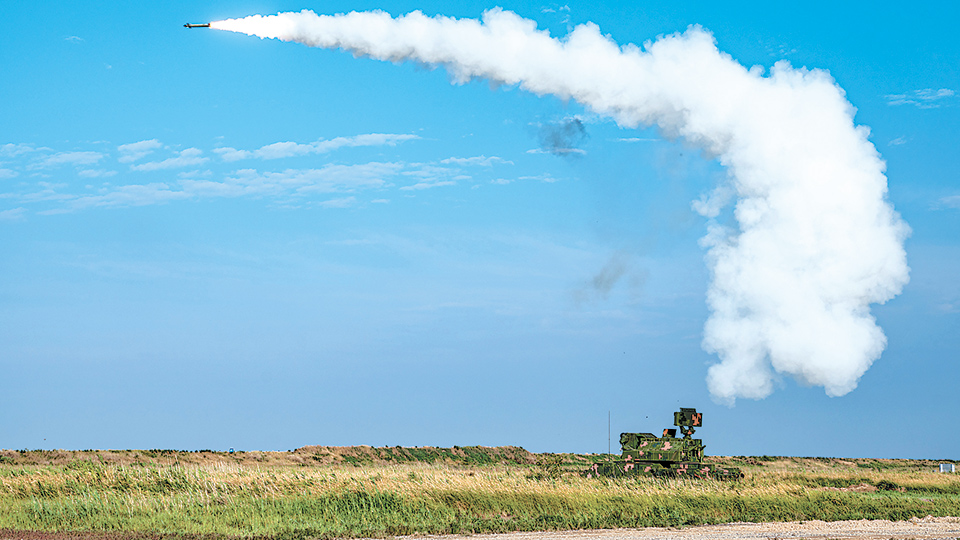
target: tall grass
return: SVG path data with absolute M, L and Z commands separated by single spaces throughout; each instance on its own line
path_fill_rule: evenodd
M 651 479 L 587 479 L 568 472 L 556 478 L 519 465 L 457 466 L 413 462 L 362 466 L 274 467 L 245 466 L 224 462 L 205 465 L 117 465 L 77 460 L 65 465 L 0 465 L 0 529 L 64 531 L 138 531 L 146 533 L 211 534 L 287 538 L 378 537 L 414 533 L 437 534 L 651 526 L 677 526 L 742 521 L 834 520 L 846 519 L 904 519 L 929 515 L 960 515 L 960 481 L 957 476 L 910 470 L 885 471 L 854 467 L 758 466 L 748 470 L 746 479 L 738 482 Z

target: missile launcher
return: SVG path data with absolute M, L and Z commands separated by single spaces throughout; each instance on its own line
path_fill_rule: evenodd
M 662 436 L 658 437 L 651 433 L 622 433 L 620 437 L 621 456 L 619 460 L 597 463 L 583 473 L 588 478 L 601 476 L 610 477 L 641 476 L 711 478 L 725 480 L 741 479 L 743 475 L 739 469 L 722 467 L 704 463 L 704 445 L 701 439 L 692 438 L 696 428 L 702 426 L 702 413 L 698 413 L 695 408 L 683 408 L 674 414 L 674 425 L 678 427 L 664 429 Z M 682 437 L 677 437 L 678 428 Z

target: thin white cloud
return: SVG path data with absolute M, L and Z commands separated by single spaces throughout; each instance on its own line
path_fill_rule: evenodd
M 350 192 L 383 187 L 386 183 L 385 179 L 394 176 L 402 167 L 401 163 L 373 163 L 354 165 L 330 165 L 317 169 L 290 169 L 279 172 L 259 172 L 253 169 L 244 169 L 236 171 L 221 181 L 184 179 L 180 182 L 184 190 L 201 197 L 278 196 L 287 196 L 320 193 Z
M 621 142 L 635 143 L 638 142 L 656 142 L 660 140 L 655 138 L 647 138 L 630 137 L 626 138 L 618 138 L 614 141 Z
M 112 170 L 94 169 L 86 169 L 78 171 L 78 176 L 85 178 L 93 178 L 110 177 L 116 175 L 117 171 Z
M 457 182 L 450 180 L 445 180 L 441 181 L 429 181 L 421 182 L 411 185 L 401 187 L 400 190 L 407 191 L 423 190 L 438 187 L 455 185 Z
M 26 209 L 22 207 L 0 211 L 0 220 L 6 221 L 10 221 L 19 220 L 23 218 L 26 213 Z
M 77 197 L 69 202 L 69 208 L 74 209 L 79 209 L 91 207 L 123 207 L 152 205 L 170 201 L 190 198 L 191 194 L 178 190 L 172 190 L 166 183 L 151 183 L 153 184 L 140 185 L 136 184 L 119 186 L 103 194 Z
M 301 193 L 316 192 L 335 192 L 352 191 L 384 187 L 387 179 L 394 176 L 405 166 L 400 163 L 388 163 L 372 162 L 367 164 L 347 165 L 328 165 L 320 169 L 312 169 L 299 176 L 306 184 L 296 190 Z
M 916 106 L 923 109 L 936 108 L 940 107 L 945 99 L 953 98 L 956 94 L 953 90 L 945 88 L 936 89 L 926 88 L 902 94 L 893 94 L 885 96 L 889 105 L 894 106 L 907 104 Z
M 415 163 L 409 165 L 410 168 L 402 173 L 403 175 L 407 176 L 432 179 L 452 176 L 458 172 L 449 168 L 430 164 Z
M 457 169 L 426 163 L 415 163 L 408 165 L 408 168 L 401 173 L 403 176 L 417 179 L 414 184 L 401 187 L 400 190 L 405 191 L 418 191 L 438 187 L 455 185 L 457 179 L 470 178 L 460 174 Z
M 51 150 L 48 148 L 42 147 L 36 148 L 26 144 L 18 143 L 7 143 L 0 146 L 0 155 L 8 157 L 13 157 L 32 152 L 46 150 Z
M 66 184 L 57 184 L 46 182 L 39 182 L 38 185 L 41 189 L 37 191 L 19 196 L 20 201 L 30 203 L 54 201 L 62 201 L 75 198 L 75 196 L 70 194 L 60 192 L 58 189 L 66 187 Z
M 960 302 L 952 303 L 948 302 L 947 303 L 943 303 L 937 306 L 938 310 L 943 313 L 949 314 L 960 313 Z
M 12 199 L 31 204 L 51 202 L 60 206 L 39 212 L 43 214 L 60 213 L 95 207 L 124 207 L 160 204 L 176 200 L 249 197 L 268 198 L 286 201 L 318 194 L 342 193 L 347 194 L 370 190 L 377 190 L 391 186 L 389 182 L 402 173 L 407 166 L 402 163 L 369 162 L 364 164 L 350 165 L 333 164 L 314 169 L 292 169 L 262 172 L 254 169 L 240 169 L 219 179 L 210 179 L 211 171 L 196 171 L 179 175 L 176 183 L 133 184 L 117 186 L 104 185 L 96 194 L 72 194 L 63 191 L 69 184 L 40 182 L 38 191 L 26 194 L 9 194 Z M 313 203 L 323 207 L 343 207 L 356 203 L 354 195 Z M 100 171 L 92 171 L 84 176 L 96 176 Z M 386 198 L 375 202 L 389 202 Z M 173 165 L 165 165 L 158 168 L 168 168 Z M 103 171 L 107 175 L 113 171 Z
M 889 147 L 890 146 L 897 146 L 905 144 L 907 141 L 905 137 L 898 137 L 888 142 Z
M 31 213 L 44 214 L 70 212 L 88 208 L 145 206 L 173 201 L 245 197 L 271 200 L 273 204 L 292 207 L 340 207 L 390 203 L 388 191 L 416 192 L 439 187 L 491 182 L 503 185 L 516 180 L 470 174 L 482 169 L 485 174 L 494 165 L 514 165 L 512 161 L 494 155 L 456 156 L 432 162 L 374 162 L 354 164 L 329 164 L 315 168 L 291 168 L 263 171 L 256 168 L 244 168 L 228 172 L 216 170 L 223 165 L 211 166 L 211 156 L 204 156 L 208 150 L 193 147 L 175 152 L 155 138 L 115 146 L 117 162 L 128 164 L 130 172 L 171 171 L 156 183 L 130 184 L 123 170 L 112 170 L 102 165 L 109 152 L 79 151 L 57 152 L 50 148 L 14 143 L 0 145 L 0 168 L 0 180 L 28 176 L 34 187 L 7 193 L 0 193 L 0 197 L 29 208 Z M 243 157 L 271 159 L 327 152 L 337 148 L 360 146 L 393 145 L 420 138 L 416 135 L 374 133 L 308 143 L 276 143 L 251 151 L 221 148 L 215 150 L 225 162 L 232 151 Z M 73 181 L 67 182 L 63 171 L 53 171 L 54 167 L 72 165 Z M 549 175 L 523 178 L 551 182 Z M 58 183 L 38 181 L 53 175 L 57 176 Z M 363 191 L 373 191 L 373 197 L 360 197 Z M 110 178 L 117 185 L 93 180 Z M 90 144 L 114 146 L 104 140 Z
M 208 170 L 198 170 L 182 171 L 177 173 L 177 177 L 181 179 L 185 179 L 204 178 L 212 176 L 213 174 L 212 170 L 206 169 Z
M 105 156 L 102 153 L 90 151 L 74 151 L 72 152 L 61 152 L 48 156 L 37 163 L 33 164 L 30 168 L 53 168 L 65 165 L 92 165 L 97 163 Z
M 319 203 L 319 206 L 326 208 L 345 208 L 351 206 L 355 203 L 356 199 L 354 196 L 339 198 L 327 200 Z
M 448 164 L 452 164 L 464 166 L 480 166 L 489 167 L 495 164 L 506 164 L 513 165 L 513 162 L 496 156 L 492 156 L 488 157 L 484 155 L 466 158 L 453 157 L 444 159 L 439 163 Z
M 266 145 L 256 150 L 240 150 L 230 147 L 223 147 L 213 150 L 225 161 L 235 161 L 243 159 L 279 159 L 314 154 L 326 153 L 344 147 L 379 146 L 393 146 L 405 141 L 421 138 L 411 134 L 384 134 L 374 133 L 347 137 L 338 137 L 328 140 L 319 140 L 311 143 L 279 142 Z
M 960 195 L 953 195 L 940 198 L 938 202 L 938 207 L 943 208 L 960 209 Z
M 559 181 L 559 179 L 555 178 L 548 173 L 532 176 L 522 176 L 518 178 L 521 180 L 534 180 L 543 182 L 548 183 L 554 183 Z
M 491 180 L 490 183 L 500 185 L 504 185 L 509 184 L 513 182 L 513 180 L 509 179 L 499 178 L 497 179 Z
M 231 147 L 221 147 L 213 149 L 213 152 L 219 155 L 223 161 L 231 162 L 252 157 L 252 152 L 243 150 L 238 150 Z
M 117 149 L 121 155 L 118 159 L 119 162 L 126 163 L 136 161 L 152 153 L 163 146 L 157 139 L 150 139 L 118 146 Z
M 72 35 L 64 38 L 65 41 L 77 42 L 83 42 L 86 40 L 78 36 Z
M 188 148 L 178 153 L 180 154 L 176 157 L 170 158 L 161 161 L 149 162 L 137 165 L 131 165 L 131 170 L 136 171 L 151 171 L 202 165 L 210 159 L 202 156 L 202 150 L 195 148 Z

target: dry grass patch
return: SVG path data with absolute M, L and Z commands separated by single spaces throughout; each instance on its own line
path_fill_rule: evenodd
M 535 455 L 518 448 L 486 449 L 479 447 L 410 449 L 306 447 L 293 452 L 202 453 L 166 453 L 143 461 L 144 451 L 104 453 L 17 453 L 0 464 L 0 528 L 57 531 L 138 531 L 146 533 L 259 536 L 271 538 L 342 537 L 651 526 L 677 526 L 738 521 L 771 521 L 861 519 L 905 519 L 910 517 L 960 515 L 960 475 L 933 474 L 933 465 L 923 462 L 767 457 L 722 457 L 709 460 L 745 469 L 746 478 L 736 482 L 642 478 L 626 479 L 585 479 L 576 473 L 603 456 L 560 455 L 563 471 L 557 479 L 539 473 Z

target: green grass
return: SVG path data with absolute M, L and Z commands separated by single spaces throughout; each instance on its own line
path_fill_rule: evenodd
M 531 465 L 503 464 L 490 456 L 499 454 L 475 446 L 450 449 L 389 449 L 377 454 L 378 463 L 365 463 L 355 456 L 332 466 L 307 458 L 293 465 L 260 467 L 255 460 L 237 464 L 227 453 L 203 464 L 162 464 L 147 461 L 146 452 L 131 453 L 128 464 L 114 464 L 95 459 L 81 459 L 55 464 L 18 464 L 16 456 L 0 464 L 0 529 L 59 531 L 112 531 L 292 539 L 549 530 L 711 524 L 738 521 L 768 521 L 874 519 L 898 520 L 927 516 L 960 516 L 960 475 L 935 474 L 928 465 L 864 467 L 851 461 L 796 458 L 728 458 L 748 464 L 743 482 L 650 479 L 584 479 L 573 472 L 593 457 L 558 455 Z M 185 458 L 154 450 L 157 459 Z

